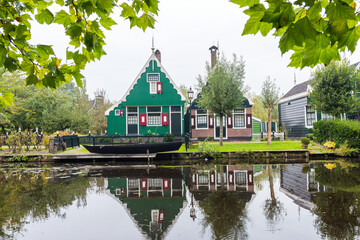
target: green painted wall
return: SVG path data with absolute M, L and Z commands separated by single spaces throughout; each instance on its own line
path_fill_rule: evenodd
M 184 103 L 186 102 L 181 100 L 181 96 L 170 82 L 170 81 L 157 65 L 156 61 L 152 60 L 149 65 L 134 85 L 128 96 L 127 96 L 125 101 L 118 105 L 114 110 L 110 111 L 109 116 L 107 116 L 107 131 L 108 135 L 114 135 L 118 134 L 122 135 L 126 135 L 126 107 L 133 106 L 139 106 L 139 112 L 138 116 L 139 124 L 139 135 L 148 135 L 149 129 L 153 133 L 162 135 L 170 133 L 171 118 L 170 113 L 170 106 L 181 106 L 182 110 L 184 114 Z M 162 106 L 162 113 L 169 113 L 169 125 L 161 126 L 140 126 L 140 113 L 146 113 L 146 106 Z M 159 73 L 162 84 L 162 93 L 156 94 L 150 94 L 150 84 L 147 80 L 147 73 Z M 115 116 L 115 109 L 124 110 L 124 116 Z M 182 134 L 184 134 L 184 121 L 182 120 Z M 182 115 L 181 119 L 183 119 L 183 113 Z
M 257 120 L 253 119 L 252 120 L 252 132 L 253 134 L 257 134 L 261 133 L 261 122 Z

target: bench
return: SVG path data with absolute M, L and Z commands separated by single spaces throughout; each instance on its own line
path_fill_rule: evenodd
M 198 144 L 198 138 L 190 138 L 189 141 L 190 146 L 196 144 Z

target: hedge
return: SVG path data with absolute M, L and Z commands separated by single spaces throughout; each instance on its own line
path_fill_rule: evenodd
M 360 122 L 355 120 L 342 120 L 336 119 L 338 120 L 322 120 L 315 122 L 313 127 L 314 137 L 316 141 L 322 144 L 329 140 L 335 142 L 337 146 L 346 142 L 352 148 L 360 148 Z

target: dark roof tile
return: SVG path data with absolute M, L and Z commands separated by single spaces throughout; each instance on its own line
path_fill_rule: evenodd
M 295 85 L 292 89 L 285 94 L 281 99 L 289 97 L 294 95 L 297 94 L 304 92 L 308 91 L 307 90 L 308 84 L 309 86 L 309 81 L 305 81 L 305 82 Z

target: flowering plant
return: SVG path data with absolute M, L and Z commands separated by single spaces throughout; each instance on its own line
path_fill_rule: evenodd
M 328 148 L 329 149 L 334 149 L 336 145 L 336 143 L 331 141 L 326 141 L 324 144 L 324 146 Z

